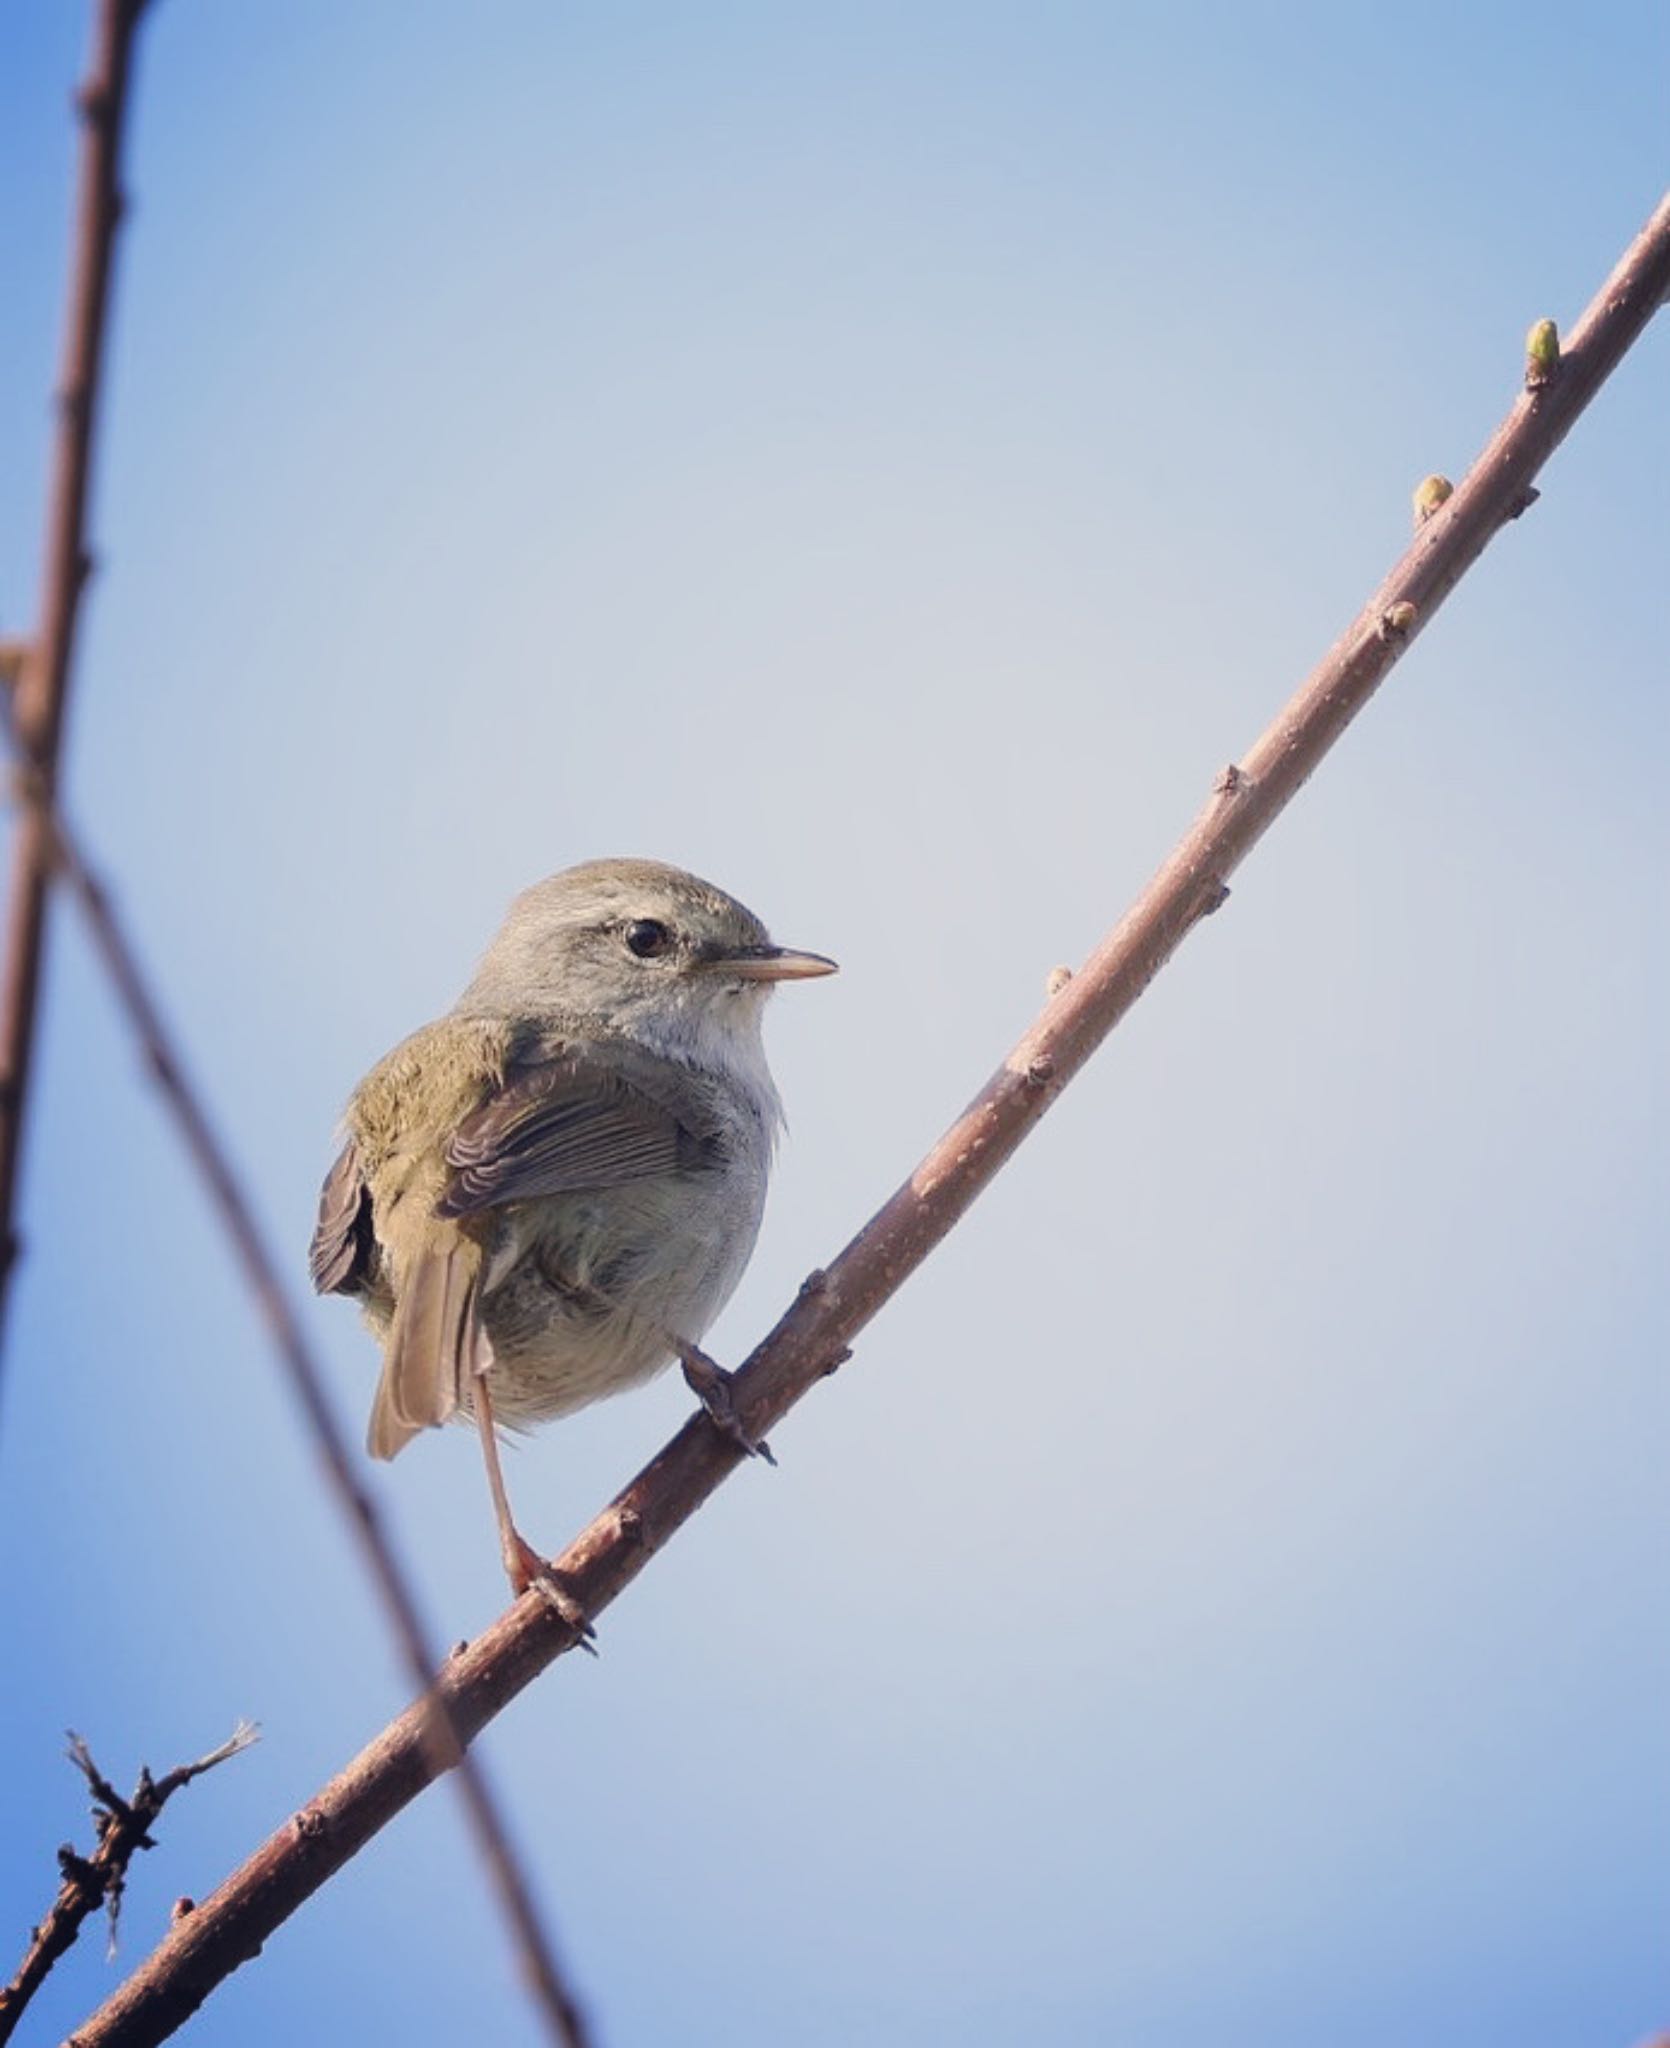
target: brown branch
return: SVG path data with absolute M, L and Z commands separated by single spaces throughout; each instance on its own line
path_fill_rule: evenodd
M 106 891 L 93 874 L 70 828 L 48 799 L 42 778 L 23 760 L 17 773 L 24 804 L 42 820 L 48 858 L 78 901 L 102 964 L 232 1248 L 304 1416 L 328 1486 L 350 1526 L 411 1677 L 424 1692 L 425 1753 L 430 1775 L 456 1767 L 466 1812 L 517 1950 L 522 1970 L 552 2038 L 567 2048 L 586 2048 L 587 2030 L 580 2007 L 569 1987 L 479 1760 L 470 1755 L 433 1680 L 439 1666 L 417 1600 L 397 1559 L 374 1502 L 358 1479 L 351 1453 L 328 1398 L 323 1377 L 221 1137 L 212 1125 Z M 0 693 L 0 726 L 8 726 L 4 696 Z M 4 681 L 5 652 L 0 648 L 0 687 Z
M 962 1215 L 1083 1062 L 1132 1005 L 1193 925 L 1224 901 L 1229 876 L 1341 734 L 1470 563 L 1524 504 L 1531 480 L 1648 322 L 1670 286 L 1670 198 L 1664 200 L 1574 329 L 1555 372 L 1539 390 L 1522 394 L 1455 494 L 1425 522 L 1389 577 L 1241 763 L 1224 770 L 1195 823 L 1119 925 L 1057 993 L 973 1103 L 826 1272 L 817 1272 L 739 1373 L 734 1392 L 747 1431 L 763 1435 L 846 1354 L 846 1347 Z M 71 2048 L 139 2048 L 164 2040 L 293 1912 L 431 1780 L 418 1707 L 393 1722 L 222 1884 L 72 2038 Z M 609 1604 L 741 1461 L 742 1454 L 703 1417 L 693 1418 L 556 1561 L 562 1580 L 593 1615 Z M 450 1663 L 440 1682 L 458 1729 L 468 1740 L 574 1641 L 551 1606 L 531 1592 Z
M 40 616 L 17 688 L 16 718 L 22 741 L 48 790 L 55 791 L 80 596 L 92 566 L 86 540 L 87 496 L 104 354 L 109 282 L 116 231 L 124 210 L 119 173 L 133 35 L 144 0 L 100 0 L 90 72 L 76 99 L 82 125 L 74 245 L 46 526 Z M 17 1250 L 15 1215 L 23 1123 L 37 1012 L 50 851 L 45 827 L 35 810 L 25 810 L 15 824 L 4 961 L 0 969 L 0 1326 L 4 1317 Z
M 195 1762 L 178 1767 L 156 1781 L 143 1766 L 132 1798 L 123 1799 L 98 1769 L 85 1741 L 71 1731 L 67 1755 L 86 1779 L 91 1792 L 97 1846 L 91 1857 L 82 1857 L 66 1844 L 57 1852 L 62 1882 L 46 1918 L 33 1931 L 23 1960 L 11 1983 L 0 1990 L 0 2045 L 9 2040 L 25 2010 L 58 1959 L 76 1942 L 83 1922 L 104 1903 L 109 1917 L 111 1954 L 115 1952 L 117 1927 L 129 1862 L 136 1851 L 156 1846 L 148 1831 L 175 1791 L 252 1744 L 258 1731 L 241 1721 L 228 1741 Z

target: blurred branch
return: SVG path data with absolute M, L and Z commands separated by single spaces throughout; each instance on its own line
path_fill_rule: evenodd
M 98 955 L 238 1261 L 307 1424 L 329 1488 L 353 1532 L 409 1672 L 426 1697 L 420 1704 L 428 1774 L 456 1767 L 468 1817 L 528 1980 L 552 2038 L 567 2048 L 585 2048 L 586 2028 L 478 1760 L 470 1756 L 433 1681 L 438 1665 L 416 1600 L 369 1494 L 365 1491 L 327 1395 L 323 1373 L 311 1350 L 228 1153 L 193 1085 L 124 929 L 66 822 L 51 804 L 43 779 L 19 748 L 18 794 L 40 824 L 47 856 L 82 910 Z M 0 722 L 17 748 L 19 743 L 0 692 Z M 4 680 L 5 650 L 0 647 L 0 686 Z
M 431 1689 L 436 1664 L 416 1602 L 355 1471 L 313 1359 L 224 1148 L 189 1083 L 137 960 L 109 904 L 57 812 L 61 740 L 80 596 L 92 565 L 85 538 L 89 474 L 105 345 L 109 281 L 115 232 L 124 210 L 119 171 L 134 31 L 146 0 L 99 0 L 92 69 L 76 100 L 83 124 L 72 276 L 47 527 L 41 620 L 35 639 L 0 644 L 0 691 L 24 797 L 15 831 L 6 953 L 0 977 L 0 1328 L 17 1247 L 14 1221 L 23 1118 L 35 1030 L 47 889 L 54 867 L 61 869 L 86 914 L 97 947 L 271 1332 L 333 1489 L 363 1551 L 413 1681 L 429 1694 L 425 1750 L 434 1772 L 457 1767 L 466 1810 L 529 1983 L 553 2039 L 569 2048 L 584 2048 L 586 2031 L 480 1765 L 467 1755 Z
M 1119 925 L 1051 1000 L 984 1089 L 826 1272 L 816 1273 L 738 1374 L 733 1392 L 748 1433 L 760 1437 L 847 1354 L 846 1347 L 956 1223 L 1068 1081 L 1133 1004 L 1192 927 L 1226 900 L 1229 876 L 1302 785 L 1470 564 L 1530 500 L 1532 479 L 1645 327 L 1670 286 L 1670 198 L 1665 199 L 1584 314 L 1551 372 L 1520 396 L 1463 483 L 1424 520 L 1398 565 L 1242 761 L 1223 770 L 1197 820 Z M 421 1704 L 399 1717 L 223 1883 L 74 2035 L 75 2048 L 137 2048 L 164 2040 L 311 1895 L 432 1779 Z M 589 1614 L 606 1608 L 744 1457 L 701 1415 L 691 1420 L 555 1562 L 558 1575 Z M 575 1640 L 552 1605 L 532 1590 L 447 1666 L 438 1685 L 466 1742 Z
M 92 65 L 75 101 L 82 126 L 72 262 L 46 526 L 40 616 L 34 640 L 24 648 L 14 713 L 23 745 L 48 791 L 55 791 L 80 596 L 93 564 L 86 543 L 87 496 L 105 346 L 108 291 L 116 231 L 125 209 L 119 174 L 133 36 L 145 0 L 99 0 Z M 50 858 L 45 828 L 37 812 L 20 813 L 14 833 L 4 961 L 0 971 L 0 1330 L 3 1324 L 18 1245 L 15 1217 L 22 1133 L 36 1020 Z
M 109 1918 L 111 1955 L 115 1952 L 117 1928 L 129 1861 L 138 1850 L 156 1846 L 148 1831 L 168 1799 L 186 1784 L 244 1749 L 258 1738 L 255 1727 L 241 1721 L 227 1742 L 195 1762 L 175 1768 L 158 1781 L 143 1766 L 132 1798 L 123 1799 L 100 1773 L 84 1740 L 71 1731 L 67 1755 L 86 1779 L 91 1792 L 97 1848 L 85 1859 L 67 1845 L 58 1850 L 61 1887 L 45 1919 L 33 1931 L 22 1963 L 10 1984 L 0 1990 L 0 2045 L 9 2040 L 25 2010 L 58 1959 L 75 1943 L 84 1920 L 105 1903 Z

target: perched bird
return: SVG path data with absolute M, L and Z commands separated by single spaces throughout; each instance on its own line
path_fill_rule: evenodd
M 751 1452 L 770 1454 L 743 1431 L 730 1398 L 730 1376 L 699 1349 L 699 1340 L 733 1291 L 755 1243 L 781 1110 L 760 1036 L 764 1002 L 775 982 L 834 973 L 833 960 L 773 945 L 763 924 L 735 898 L 681 870 L 650 861 L 610 859 L 572 867 L 520 895 L 457 1005 L 391 1051 L 355 1089 L 345 1115 L 346 1141 L 324 1184 L 310 1262 L 316 1289 L 358 1296 L 385 1355 L 367 1437 L 372 1456 L 390 1459 L 423 1428 L 472 1415 L 479 1428 L 507 1571 L 518 1594 L 547 1568 L 515 1527 L 502 1480 L 495 1423 L 526 1427 L 645 1381 L 676 1358 L 715 1424 Z

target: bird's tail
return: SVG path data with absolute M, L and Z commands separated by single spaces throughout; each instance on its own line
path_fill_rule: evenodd
M 447 1421 L 461 1405 L 472 1376 L 491 1362 L 490 1346 L 480 1319 L 482 1249 L 461 1231 L 447 1229 L 409 1261 L 399 1279 L 394 1316 L 386 1341 L 383 1371 L 373 1405 L 368 1433 L 368 1449 L 375 1458 L 392 1459 L 420 1430 Z

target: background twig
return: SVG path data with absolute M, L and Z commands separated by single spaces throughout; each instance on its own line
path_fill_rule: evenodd
M 67 1755 L 87 1781 L 92 1797 L 97 1845 L 91 1857 L 82 1857 L 67 1845 L 58 1850 L 61 1886 L 48 1914 L 34 1930 L 17 1974 L 0 1992 L 0 2045 L 10 2038 L 28 2005 L 60 1956 L 73 1945 L 86 1918 L 104 1904 L 108 1911 L 112 1955 L 129 1861 L 138 1850 L 156 1846 L 148 1830 L 175 1791 L 255 1742 L 258 1730 L 241 1721 L 227 1742 L 193 1762 L 175 1768 L 156 1781 L 143 1766 L 134 1793 L 125 1800 L 99 1770 L 85 1741 L 71 1731 Z
M 92 67 L 76 99 L 82 125 L 72 265 L 47 516 L 39 622 L 18 682 L 14 713 L 22 744 L 50 793 L 56 787 L 80 596 L 93 564 L 86 542 L 87 496 L 104 358 L 109 284 L 115 236 L 124 211 L 120 172 L 133 36 L 145 0 L 99 0 Z M 15 822 L 4 959 L 0 972 L 0 1338 L 18 1246 L 15 1217 L 22 1134 L 36 1021 L 50 853 L 46 827 L 38 811 L 24 809 Z
M 1646 325 L 1670 288 L 1670 198 L 1663 200 L 1571 333 L 1555 375 L 1522 395 L 1454 494 L 1424 523 L 1396 567 L 1241 763 L 1223 771 L 1200 816 L 1116 929 L 1051 1001 L 974 1102 L 826 1272 L 815 1274 L 737 1376 L 738 1407 L 751 1433 L 765 1432 L 846 1354 L 844 1349 L 963 1214 L 1074 1073 L 1132 1005 L 1191 928 L 1225 900 L 1228 878 L 1377 688 L 1410 640 L 1505 521 L 1523 510 L 1533 478 Z M 230 1876 L 76 2034 L 77 2048 L 125 2048 L 166 2039 L 271 1932 L 433 1778 L 419 1705 L 392 1724 Z M 693 1418 L 556 1561 L 564 1581 L 592 1614 L 610 1603 L 742 1459 L 704 1418 Z M 530 1593 L 446 1668 L 440 1687 L 466 1741 L 574 1640 L 539 1595 Z

